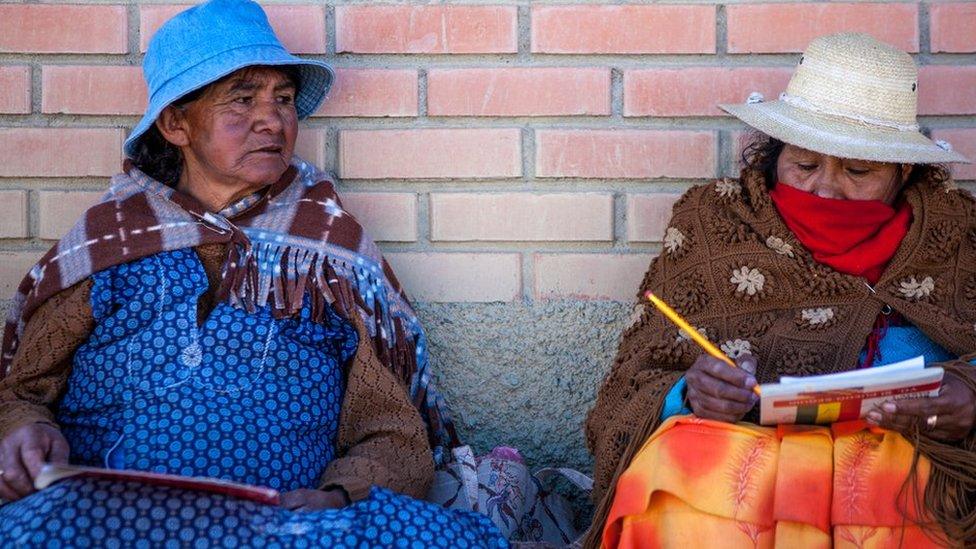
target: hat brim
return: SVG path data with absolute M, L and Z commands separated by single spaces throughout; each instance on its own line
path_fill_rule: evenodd
M 918 131 L 903 131 L 864 124 L 843 118 L 810 112 L 781 101 L 772 101 L 752 104 L 718 105 L 724 110 L 754 128 L 772 137 L 795 146 L 836 157 L 885 162 L 917 164 L 958 162 L 969 163 L 968 159 L 957 152 L 943 149 Z
M 299 120 L 306 118 L 315 112 L 327 95 L 335 79 L 334 70 L 324 62 L 296 57 L 283 48 L 275 45 L 262 46 L 250 46 L 224 51 L 193 66 L 163 84 L 149 100 L 147 111 L 125 141 L 123 149 L 126 155 L 132 157 L 139 139 L 154 123 L 163 109 L 181 97 L 216 81 L 238 70 L 251 66 L 294 66 L 299 72 L 301 81 L 294 101 Z

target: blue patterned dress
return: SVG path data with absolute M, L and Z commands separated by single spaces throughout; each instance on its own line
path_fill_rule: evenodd
M 316 487 L 327 465 L 333 458 L 344 387 L 341 367 L 355 352 L 358 340 L 355 328 L 332 312 L 324 322 L 312 322 L 307 304 L 298 318 L 274 319 L 267 306 L 250 313 L 220 302 L 200 327 L 197 323 L 197 300 L 208 288 L 206 273 L 192 248 L 161 253 L 94 274 L 91 297 L 96 329 L 75 354 L 67 390 L 56 416 L 71 449 L 72 463 L 226 479 L 283 490 Z M 0 508 L 0 546 L 156 546 L 505 547 L 505 541 L 487 518 L 474 513 L 458 513 L 374 487 L 369 498 L 339 510 L 296 512 L 223 496 L 100 480 L 72 479 Z

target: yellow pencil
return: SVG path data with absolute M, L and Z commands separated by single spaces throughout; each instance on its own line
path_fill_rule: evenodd
M 708 354 L 724 362 L 733 367 L 737 367 L 736 363 L 694 328 L 666 303 L 656 296 L 651 291 L 647 291 L 644 295 L 660 312 L 684 332 Z M 753 391 L 759 396 L 760 392 L 758 385 L 753 387 Z

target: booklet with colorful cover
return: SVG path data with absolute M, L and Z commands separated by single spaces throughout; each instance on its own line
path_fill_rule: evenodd
M 41 490 L 61 480 L 74 477 L 94 478 L 138 483 L 176 488 L 224 495 L 270 505 L 280 505 L 280 493 L 274 489 L 237 483 L 225 480 L 205 477 L 193 477 L 129 470 L 118 470 L 72 465 L 45 464 L 34 481 L 35 488 Z
M 864 418 L 867 413 L 887 400 L 893 400 L 937 396 L 944 372 L 940 367 L 925 368 L 924 356 L 914 358 L 893 364 L 834 374 L 804 377 L 782 377 L 779 383 L 761 385 L 761 425 L 790 424 L 825 424 Z

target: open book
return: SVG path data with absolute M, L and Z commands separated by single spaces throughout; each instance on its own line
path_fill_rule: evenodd
M 941 367 L 925 368 L 924 357 L 919 356 L 912 359 L 888 365 L 828 375 L 804 377 L 782 377 L 779 383 L 761 385 L 761 425 L 790 424 L 825 424 L 863 418 L 867 413 L 887 400 L 903 399 L 936 396 L 940 388 L 944 372 Z
M 65 478 L 82 477 L 131 482 L 211 493 L 224 495 L 270 505 L 278 505 L 280 501 L 280 493 L 273 489 L 242 484 L 224 480 L 204 477 L 192 477 L 128 470 L 117 470 L 71 465 L 45 464 L 34 481 L 34 488 L 41 490 Z

